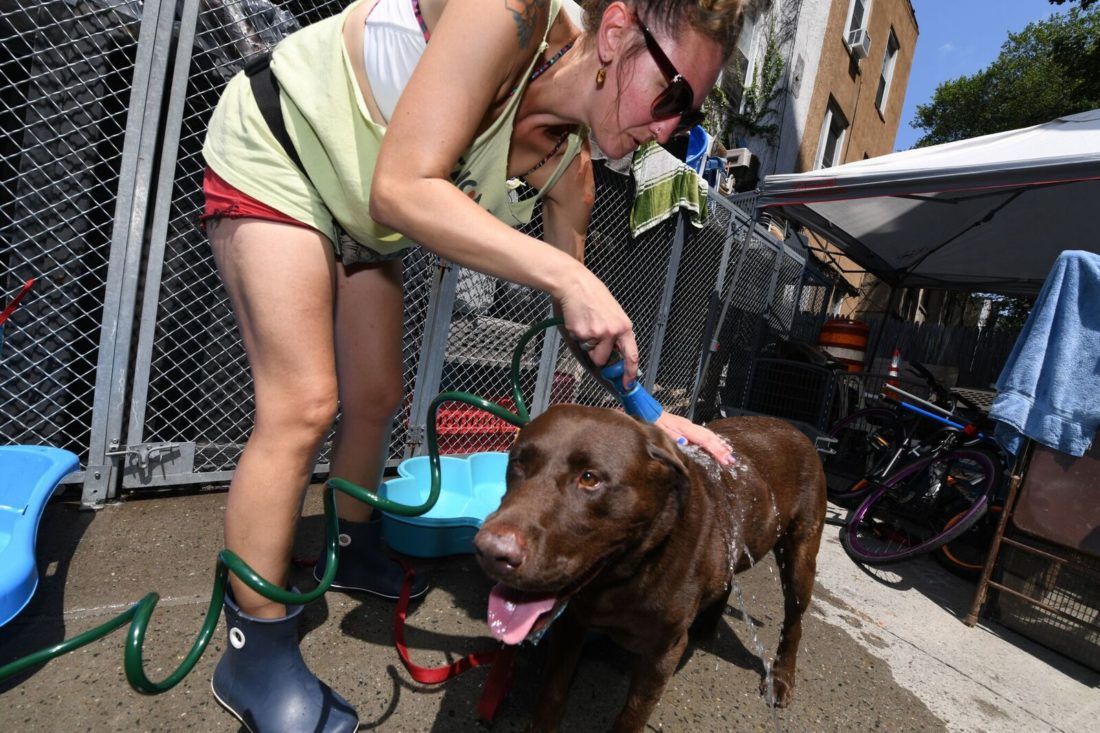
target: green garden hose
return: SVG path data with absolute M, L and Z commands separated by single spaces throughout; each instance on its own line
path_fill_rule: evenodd
M 385 498 L 343 479 L 332 477 L 327 481 L 324 497 L 324 511 L 327 534 L 325 571 L 318 586 L 307 593 L 295 593 L 268 582 L 232 551 L 223 548 L 217 556 L 212 595 L 202 627 L 189 652 L 179 667 L 161 682 L 153 682 L 145 675 L 142 652 L 146 630 L 160 595 L 150 592 L 127 610 L 104 624 L 55 645 L 30 654 L 0 667 L 0 681 L 100 639 L 129 622 L 130 626 L 124 652 L 124 667 L 127 680 L 133 689 L 142 694 L 159 694 L 170 690 L 187 675 L 202 656 L 216 628 L 230 570 L 251 589 L 277 603 L 295 605 L 310 603 L 322 596 L 329 589 L 337 571 L 337 547 L 338 529 L 335 500 L 337 490 L 389 513 L 405 516 L 417 516 L 428 512 L 437 502 L 440 490 L 441 475 L 436 424 L 436 415 L 440 404 L 453 401 L 463 402 L 486 411 L 518 427 L 526 426 L 530 418 L 520 390 L 520 361 L 525 347 L 538 332 L 564 323 L 561 318 L 551 318 L 536 324 L 523 334 L 513 353 L 511 374 L 515 412 L 466 392 L 450 391 L 439 394 L 429 406 L 427 439 L 430 467 L 430 493 L 421 505 L 404 505 Z

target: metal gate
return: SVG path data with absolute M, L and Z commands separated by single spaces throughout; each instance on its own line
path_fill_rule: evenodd
M 146 198 L 153 171 L 168 51 L 173 31 L 173 9 L 170 3 L 62 2 L 15 3 L 0 2 L 0 75 L 3 79 L 2 108 L 3 253 L 0 257 L 0 288 L 6 293 L 25 278 L 40 278 L 34 293 L 9 321 L 0 362 L 0 431 L 6 442 L 43 442 L 72 448 L 82 456 L 83 472 L 72 478 L 83 483 L 90 502 L 104 499 L 111 477 L 106 438 L 121 417 L 124 387 L 115 364 L 126 362 L 126 352 L 118 346 L 128 343 L 143 233 Z
M 65 480 L 83 486 L 83 503 L 96 506 L 126 490 L 228 481 L 253 424 L 252 388 L 244 353 L 197 217 L 201 206 L 201 143 L 207 119 L 225 82 L 252 56 L 295 28 L 340 11 L 343 2 L 314 0 L 273 4 L 264 0 L 57 0 L 26 5 L 0 0 L 0 130 L 0 218 L 5 246 L 0 257 L 0 292 L 10 292 L 28 276 L 41 278 L 32 296 L 9 322 L 0 354 L 0 443 L 52 443 L 80 454 L 82 469 Z M 776 241 L 751 219 L 752 199 L 737 204 L 712 195 L 707 226 L 696 231 L 679 214 L 635 240 L 627 230 L 634 181 L 598 163 L 596 204 L 586 244 L 586 263 L 607 285 L 633 319 L 647 388 L 673 412 L 704 417 L 718 390 L 737 382 L 765 328 L 791 328 L 805 256 Z M 416 247 L 405 255 L 404 400 L 394 421 L 388 456 L 391 464 L 423 450 L 428 403 L 442 389 L 464 389 L 495 400 L 509 397 L 509 358 L 520 332 L 551 313 L 546 295 L 445 263 Z M 522 385 L 533 414 L 558 401 L 613 405 L 615 401 L 583 372 L 552 330 L 532 344 L 522 363 Z M 506 448 L 512 429 L 456 407 L 442 410 L 441 436 L 449 453 Z M 327 441 L 315 470 L 326 473 L 330 446 Z M 539 216 L 524 230 L 539 237 Z

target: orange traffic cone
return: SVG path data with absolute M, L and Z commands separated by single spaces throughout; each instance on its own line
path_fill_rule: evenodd
M 899 376 L 900 358 L 900 349 L 895 348 L 892 357 L 888 372 L 888 377 L 885 383 L 896 387 L 900 386 Z

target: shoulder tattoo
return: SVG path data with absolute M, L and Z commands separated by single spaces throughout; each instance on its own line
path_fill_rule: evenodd
M 510 11 L 516 24 L 519 46 L 524 49 L 529 45 L 543 12 L 545 3 L 538 0 L 504 0 L 505 7 Z

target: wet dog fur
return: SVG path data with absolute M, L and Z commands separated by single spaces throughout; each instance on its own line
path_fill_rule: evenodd
M 785 615 L 773 669 L 775 702 L 782 707 L 792 699 L 802 617 L 810 601 L 826 505 L 825 479 L 820 459 L 810 441 L 786 422 L 770 417 L 743 417 L 719 420 L 708 426 L 730 443 L 737 463 L 732 469 L 721 469 L 698 449 L 680 450 L 663 431 L 611 410 L 571 405 L 552 407 L 524 428 L 510 451 L 506 493 L 499 509 L 487 518 L 475 539 L 479 561 L 486 573 L 507 586 L 532 594 L 553 594 L 569 602 L 551 630 L 545 683 L 531 729 L 538 731 L 556 731 L 587 629 L 599 630 L 636 655 L 627 699 L 612 730 L 641 731 L 685 651 L 689 629 L 700 614 L 719 618 L 731 591 L 731 564 L 738 573 L 774 550 L 785 597 Z

